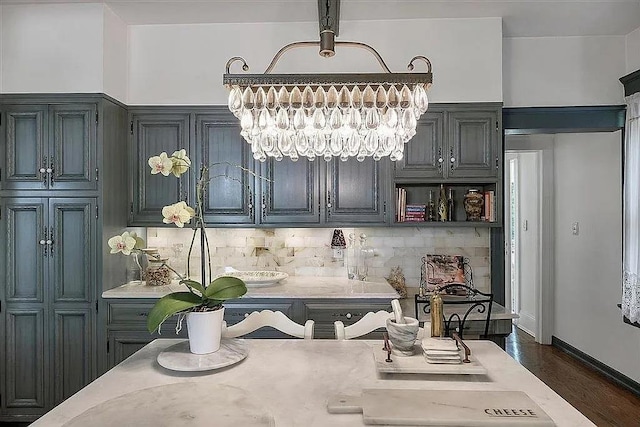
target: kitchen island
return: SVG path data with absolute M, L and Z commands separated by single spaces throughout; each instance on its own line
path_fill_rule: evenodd
M 38 427 L 52 427 L 66 424 L 100 426 L 114 425 L 115 417 L 129 425 L 144 426 L 155 420 L 162 420 L 157 425 L 183 425 L 187 419 L 194 425 L 238 426 L 267 425 L 283 427 L 294 426 L 359 426 L 364 424 L 362 414 L 334 414 L 327 411 L 327 402 L 339 395 L 360 395 L 364 389 L 405 390 L 466 391 L 523 392 L 560 427 L 584 427 L 593 425 L 589 420 L 492 342 L 486 341 L 468 341 L 472 354 L 487 370 L 487 375 L 382 374 L 377 372 L 372 352 L 381 351 L 382 341 L 346 340 L 242 340 L 246 345 L 248 356 L 237 364 L 222 369 L 203 372 L 177 372 L 163 368 L 156 361 L 159 354 L 180 340 L 159 339 L 152 342 L 42 417 L 33 426 Z M 512 425 L 527 425 L 527 419 L 506 419 Z M 466 403 L 459 397 L 452 405 L 452 411 Z M 504 409 L 499 400 L 491 403 L 493 409 Z M 379 404 L 389 406 L 388 401 L 382 400 Z M 425 405 L 417 401 L 416 406 Z

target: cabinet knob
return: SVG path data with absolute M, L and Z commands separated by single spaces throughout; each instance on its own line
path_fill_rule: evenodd
M 46 173 L 52 173 L 52 168 L 47 168 L 46 171 Z M 41 170 L 42 172 L 42 169 Z
M 247 318 L 249 315 L 249 313 L 244 313 L 244 317 Z
M 46 171 L 46 169 L 44 168 L 40 168 L 39 171 L 41 174 L 45 173 Z
M 39 243 L 41 245 L 45 245 L 46 243 L 46 241 L 44 240 L 40 240 Z
M 453 157 L 452 156 L 450 160 L 452 164 L 453 163 L 455 162 L 455 158 Z
M 443 161 L 444 161 L 442 157 L 441 157 L 439 158 L 438 159 L 438 163 L 443 163 Z
M 330 208 L 332 207 L 332 204 L 331 203 L 327 203 L 327 207 Z
M 347 313 L 345 317 L 348 319 L 351 319 L 352 318 L 352 314 L 351 313 Z
M 46 243 L 47 245 L 51 245 L 53 243 L 52 240 L 46 240 Z
M 249 209 L 252 209 L 253 208 L 253 204 L 251 203 L 249 203 L 248 206 Z

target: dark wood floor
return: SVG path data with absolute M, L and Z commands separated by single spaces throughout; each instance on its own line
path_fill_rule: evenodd
M 514 359 L 520 363 L 599 427 L 609 426 L 632 427 L 640 427 L 640 398 L 629 391 L 619 386 L 574 358 L 555 347 L 537 344 L 531 336 L 514 327 L 514 333 L 508 336 L 506 344 L 506 350 Z

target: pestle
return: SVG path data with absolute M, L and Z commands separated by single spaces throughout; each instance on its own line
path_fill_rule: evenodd
M 393 310 L 396 325 L 397 324 L 405 324 L 405 321 L 400 303 L 398 299 L 392 299 L 391 303 Z

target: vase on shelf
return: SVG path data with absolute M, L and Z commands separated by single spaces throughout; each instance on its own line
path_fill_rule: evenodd
M 447 199 L 445 191 L 444 184 L 440 184 L 440 190 L 438 208 L 438 220 L 442 222 L 447 221 L 448 217 L 448 206 Z
M 484 197 L 482 193 L 477 189 L 469 189 L 464 198 L 464 207 L 466 214 L 467 221 L 480 221 L 482 216 L 484 201 Z
M 140 283 L 143 279 L 143 270 L 139 260 L 139 252 L 132 252 L 127 259 L 126 268 L 125 283 Z

